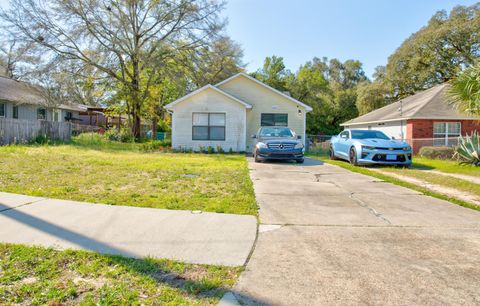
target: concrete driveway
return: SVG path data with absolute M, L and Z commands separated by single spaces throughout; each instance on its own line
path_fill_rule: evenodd
M 25 196 L 0 192 L 0 242 L 44 245 L 62 249 L 69 248 L 84 249 L 111 254 L 118 254 L 131 257 L 142 257 L 149 256 L 179 260 L 191 263 L 228 265 L 229 266 L 239 266 L 245 263 L 255 239 L 257 228 L 257 221 L 255 217 L 238 215 L 145 208 L 96 204 Z
M 254 251 L 245 271 L 232 292 L 244 302 L 277 305 L 350 305 L 367 304 L 386 305 L 403 305 L 480 304 L 480 212 L 468 209 L 366 176 L 354 173 L 335 166 L 309 160 L 302 166 L 286 163 L 265 163 L 257 164 L 250 160 L 249 164 L 257 198 L 260 206 L 260 231 Z

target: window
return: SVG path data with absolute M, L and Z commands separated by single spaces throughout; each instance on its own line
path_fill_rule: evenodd
M 225 122 L 226 122 L 224 113 L 193 113 L 192 124 L 192 140 L 214 140 L 221 141 L 225 140 Z
M 61 114 L 61 110 L 54 110 L 53 113 L 53 121 L 55 122 L 59 122 L 60 120 Z
M 382 132 L 381 131 L 367 130 L 355 130 L 351 131 L 352 135 L 352 139 L 377 139 L 390 140 L 390 138 Z
M 66 118 L 65 116 L 66 121 L 71 121 L 73 118 L 73 113 L 71 112 L 66 112 Z
M 344 131 L 340 133 L 340 137 L 346 139 L 350 138 L 349 137 L 349 133 L 348 131 Z
M 0 117 L 5 117 L 6 108 L 5 103 L 0 103 Z
M 433 122 L 433 126 L 434 146 L 449 146 L 457 144 L 458 138 L 461 134 L 461 122 Z
M 46 109 L 44 108 L 38 108 L 37 111 L 37 119 L 40 120 L 46 120 Z
M 274 114 L 262 113 L 261 116 L 261 126 L 288 126 L 288 114 Z
M 283 138 L 287 137 L 291 138 L 295 137 L 295 135 L 293 131 L 289 128 L 281 127 L 264 127 L 260 129 L 259 136 L 262 137 L 279 137 Z
M 18 106 L 13 106 L 12 118 L 17 119 L 18 119 Z

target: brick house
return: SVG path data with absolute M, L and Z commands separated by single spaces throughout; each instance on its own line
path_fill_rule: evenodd
M 344 128 L 359 129 L 369 129 L 380 130 L 389 136 L 398 139 L 403 139 L 411 144 L 416 154 L 422 146 L 452 146 L 457 144 L 457 140 L 460 135 L 470 134 L 475 130 L 480 131 L 480 118 L 467 115 L 462 113 L 451 104 L 447 93 L 449 84 L 442 84 L 390 104 L 384 107 L 363 115 L 341 124 Z

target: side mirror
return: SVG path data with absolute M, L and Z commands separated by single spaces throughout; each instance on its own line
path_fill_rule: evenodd
M 297 135 L 297 139 L 302 139 L 302 136 L 301 135 Z
M 390 138 L 393 140 L 397 139 L 393 136 Z
M 251 138 L 255 139 L 256 138 L 258 137 L 254 134 L 250 136 L 252 137 Z

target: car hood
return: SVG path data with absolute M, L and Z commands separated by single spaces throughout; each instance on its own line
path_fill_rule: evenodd
M 374 139 L 358 139 L 354 140 L 356 141 L 363 145 L 370 146 L 378 147 L 393 148 L 402 148 L 406 146 L 408 146 L 408 144 L 402 141 L 398 140 L 394 140 Z
M 287 144 L 296 144 L 300 143 L 300 141 L 293 138 L 285 137 L 287 138 L 275 137 L 268 137 L 264 138 L 259 138 L 258 141 L 266 144 L 276 144 L 280 143 Z

